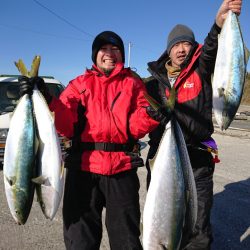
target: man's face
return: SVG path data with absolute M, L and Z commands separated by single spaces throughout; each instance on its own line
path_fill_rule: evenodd
M 121 52 L 118 47 L 111 44 L 107 44 L 103 46 L 102 46 L 98 52 L 97 54 L 96 61 L 97 67 L 105 71 L 112 71 L 115 67 L 116 63 L 121 62 L 122 62 L 122 56 Z
M 181 63 L 182 64 L 189 53 L 192 47 L 192 44 L 188 42 L 184 41 L 185 42 L 181 42 L 177 43 L 171 48 L 169 56 L 170 56 L 171 60 L 172 66 L 176 67 L 180 67 Z

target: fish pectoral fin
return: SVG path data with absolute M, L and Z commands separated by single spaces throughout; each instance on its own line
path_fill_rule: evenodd
M 218 93 L 219 97 L 225 96 L 224 95 L 225 89 L 223 88 L 218 88 Z
M 6 175 L 5 178 L 11 187 L 12 186 L 16 183 L 16 176 L 12 176 L 8 178 Z
M 34 182 L 36 184 L 48 186 L 52 186 L 51 185 L 50 181 L 48 177 L 44 176 L 40 175 L 42 176 L 35 177 L 37 178 L 32 178 L 32 182 Z
M 161 246 L 162 250 L 168 250 L 168 248 L 165 244 L 161 243 L 160 244 L 160 248 Z

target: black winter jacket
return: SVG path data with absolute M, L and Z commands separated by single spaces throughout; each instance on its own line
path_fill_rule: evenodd
M 212 120 L 212 91 L 211 76 L 214 70 L 215 63 L 218 44 L 218 35 L 221 29 L 215 24 L 214 24 L 206 38 L 203 46 L 197 43 L 194 45 L 185 61 L 181 66 L 181 72 L 174 85 L 176 92 L 176 99 L 174 111 L 174 115 L 181 126 L 185 140 L 188 145 L 199 145 L 199 142 L 203 141 L 210 137 L 214 130 Z M 149 62 L 148 65 L 148 69 L 152 76 L 150 80 L 146 82 L 146 87 L 149 95 L 150 95 L 163 105 L 163 100 L 169 93 L 170 86 L 165 65 L 169 58 L 166 50 L 157 61 Z M 159 125 L 156 129 L 149 134 L 151 150 L 152 154 L 152 147 L 154 147 L 154 154 L 159 144 L 164 129 L 164 125 Z

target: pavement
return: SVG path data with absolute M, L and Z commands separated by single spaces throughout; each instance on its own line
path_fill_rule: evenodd
M 212 250 L 250 250 L 250 215 L 249 217 L 250 206 L 250 130 L 246 129 L 228 129 L 225 133 L 216 128 L 213 138 L 216 140 L 219 150 L 220 163 L 216 165 L 214 176 L 214 203 L 211 220 L 213 225 L 214 239 Z M 6 200 L 4 189 L 2 171 L 0 171 L 0 250 L 44 250 L 50 249 L 55 250 L 60 250 L 65 249 L 63 241 L 61 205 L 53 221 L 45 219 L 35 198 L 34 200 L 30 215 L 25 225 L 20 226 L 15 223 L 10 213 Z M 141 185 L 140 192 L 140 196 L 141 212 L 143 210 L 146 194 L 146 169 L 141 167 L 138 171 Z M 105 250 L 109 249 L 107 233 L 104 226 L 102 245 L 100 249 Z M 147 136 L 141 141 L 144 147 L 142 151 L 142 157 L 145 159 L 148 149 Z M 105 218 L 105 209 L 102 217 Z

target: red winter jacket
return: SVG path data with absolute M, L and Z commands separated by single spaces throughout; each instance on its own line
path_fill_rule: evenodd
M 79 102 L 86 109 L 82 119 L 86 119 L 85 125 L 81 137 L 81 142 L 103 142 L 123 144 L 127 143 L 132 140 L 137 140 L 143 137 L 157 127 L 159 123 L 152 119 L 146 112 L 146 108 L 149 104 L 144 97 L 144 93 L 145 89 L 143 83 L 140 79 L 133 76 L 131 70 L 123 67 L 123 64 L 118 64 L 109 77 L 105 76 L 95 65 L 92 70 L 86 70 L 86 72 L 70 82 L 62 94 L 59 99 L 54 98 L 50 104 L 51 111 L 55 112 L 55 124 L 59 133 L 71 139 L 74 134 L 74 123 L 78 122 L 77 110 Z M 138 154 L 130 152 L 107 152 L 99 150 L 84 150 L 82 154 L 81 170 L 106 175 L 111 175 L 136 167 L 141 166 L 142 161 Z

